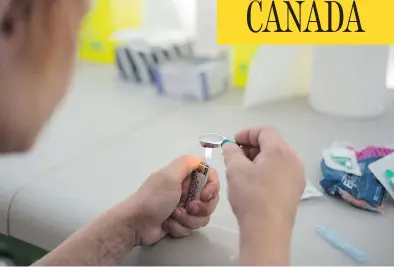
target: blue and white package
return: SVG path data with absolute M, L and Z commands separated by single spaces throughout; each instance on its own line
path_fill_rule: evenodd
M 385 193 L 385 189 L 372 173 L 368 167 L 368 165 L 382 157 L 366 158 L 365 160 L 357 161 L 363 175 L 359 176 L 336 170 L 330 168 L 326 165 L 324 160 L 321 161 L 321 171 L 324 178 L 319 182 L 327 194 L 334 195 L 339 195 L 346 201 L 357 207 L 373 211 L 381 212 L 383 207 L 383 201 Z
M 213 59 L 209 58 L 196 58 L 192 57 L 186 60 L 180 60 L 159 65 L 153 68 L 154 77 L 154 84 L 158 92 L 158 93 L 175 98 L 191 100 L 206 101 L 216 97 L 224 93 L 228 86 L 228 74 L 225 60 L 221 58 L 217 58 Z

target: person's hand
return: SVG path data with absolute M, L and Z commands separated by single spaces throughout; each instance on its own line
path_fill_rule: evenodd
M 214 169 L 210 169 L 208 179 L 206 186 L 201 193 L 200 200 L 191 201 L 185 210 L 185 204 L 188 192 L 190 181 L 190 174 L 199 166 L 201 159 L 196 157 L 182 156 L 174 161 L 164 168 L 154 173 L 149 177 L 135 194 L 127 201 L 134 211 L 134 223 L 137 228 L 137 241 L 138 245 L 150 245 L 160 240 L 167 234 L 174 237 L 183 237 L 188 235 L 194 230 L 206 226 L 210 220 L 210 216 L 214 210 L 219 200 L 219 184 L 218 177 Z
M 239 223 L 246 219 L 250 221 L 258 220 L 262 221 L 266 217 L 274 215 L 288 221 L 293 225 L 293 223 L 299 201 L 305 187 L 305 177 L 303 165 L 295 153 L 288 145 L 276 130 L 268 127 L 269 128 L 259 128 L 246 130 L 238 133 L 235 137 L 236 144 L 231 142 L 227 142 L 223 144 L 223 154 L 227 170 L 228 191 L 229 200 Z

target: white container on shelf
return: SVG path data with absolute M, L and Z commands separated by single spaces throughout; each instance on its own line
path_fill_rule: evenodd
M 367 118 L 381 115 L 385 111 L 387 93 L 386 84 L 386 79 L 388 56 L 388 46 L 348 46 L 332 45 L 330 46 L 313 46 L 312 55 L 311 81 L 309 101 L 311 106 L 316 110 L 325 114 L 335 115 L 353 118 Z

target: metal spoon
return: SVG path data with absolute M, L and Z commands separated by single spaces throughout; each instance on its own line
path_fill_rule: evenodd
M 207 148 L 216 148 L 220 147 L 222 142 L 227 138 L 217 133 L 207 133 L 199 137 L 199 141 L 202 147 Z
M 201 145 L 205 150 L 205 158 L 206 162 L 210 160 L 212 156 L 212 149 L 220 147 L 222 142 L 226 139 L 225 137 L 217 133 L 207 133 L 199 137 L 199 141 Z

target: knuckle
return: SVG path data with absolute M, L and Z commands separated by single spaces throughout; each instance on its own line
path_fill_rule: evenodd
M 170 218 L 174 219 L 178 219 L 183 215 L 180 216 L 177 212 L 176 210 L 175 210 L 171 213 Z
M 171 220 L 169 220 L 167 226 L 169 232 L 172 236 L 177 237 L 178 237 L 179 233 L 176 228 L 175 223 L 175 221 Z
M 183 216 L 183 217 L 178 219 L 179 224 L 185 227 L 192 228 L 193 228 L 192 226 L 193 222 L 191 221 L 190 216 Z
M 210 211 L 208 207 L 203 207 L 205 208 L 202 208 L 198 215 L 201 217 L 205 217 L 210 215 Z

